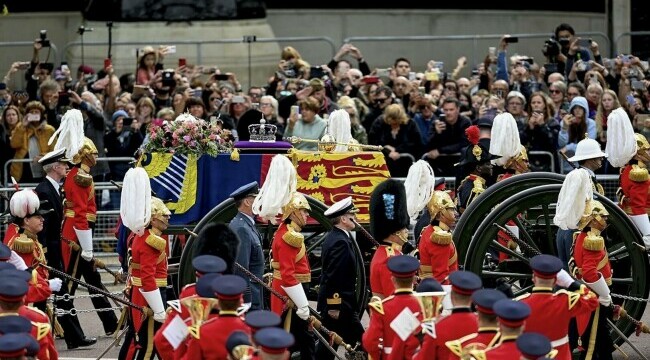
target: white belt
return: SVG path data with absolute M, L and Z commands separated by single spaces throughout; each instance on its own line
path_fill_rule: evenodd
M 569 340 L 568 335 L 567 335 L 562 338 L 557 340 L 551 341 L 551 346 L 554 348 L 556 348 L 567 343 L 568 343 Z
M 383 350 L 384 353 L 387 354 L 391 354 L 392 350 L 392 347 L 384 347 Z

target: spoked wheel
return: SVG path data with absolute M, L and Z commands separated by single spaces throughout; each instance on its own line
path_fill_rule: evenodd
M 311 290 L 307 295 L 309 300 L 316 301 L 322 268 L 321 257 L 321 245 L 327 233 L 332 227 L 328 218 L 323 214 L 327 207 L 319 201 L 309 196 L 305 195 L 311 208 L 308 224 L 301 231 L 305 238 L 305 245 L 312 273 L 311 280 Z M 238 212 L 233 199 L 228 199 L 217 206 L 206 215 L 194 228 L 193 232 L 198 233 L 207 225 L 213 223 L 229 223 Z M 190 237 L 185 245 L 180 259 L 179 276 L 179 287 L 195 282 L 195 276 L 191 262 L 194 257 L 194 237 Z M 356 275 L 358 280 L 355 291 L 359 306 L 357 310 L 361 312 L 366 303 L 367 295 L 366 273 L 361 251 L 355 241 L 354 251 L 357 262 Z M 278 225 L 266 224 L 257 224 L 257 228 L 263 238 L 263 246 L 266 262 L 266 273 L 271 272 L 269 252 L 271 241 Z M 268 291 L 264 291 L 268 299 Z
M 474 234 L 467 250 L 465 261 L 465 269 L 479 274 L 487 287 L 502 280 L 512 285 L 515 297 L 532 290 L 532 272 L 528 264 L 530 259 L 538 251 L 542 253 L 557 255 L 556 234 L 557 228 L 553 223 L 556 204 L 561 185 L 545 185 L 532 188 L 516 194 L 499 204 L 471 233 Z M 606 245 L 613 271 L 612 293 L 646 299 L 649 293 L 648 276 L 650 268 L 647 255 L 639 245 L 643 243 L 639 232 L 626 214 L 612 201 L 597 194 L 595 198 L 602 203 L 609 213 L 609 226 L 606 230 Z M 508 249 L 496 241 L 498 230 L 494 223 L 504 226 L 511 219 L 515 221 L 519 229 L 519 238 L 530 246 L 520 247 L 521 252 Z M 624 307 L 630 316 L 641 320 L 646 302 L 624 300 L 614 297 L 614 301 Z M 635 325 L 627 319 L 621 319 L 615 324 L 624 334 L 629 335 L 634 331 Z M 500 252 L 508 254 L 510 259 L 499 262 L 495 257 L 486 255 Z M 620 344 L 623 340 L 615 332 L 609 331 L 614 341 Z
M 492 210 L 496 206 L 513 195 L 536 186 L 552 184 L 561 184 L 565 176 L 554 173 L 542 172 L 532 172 L 511 177 L 497 183 L 488 188 L 474 201 L 468 206 L 458 220 L 456 227 L 458 229 L 475 229 Z M 473 231 L 453 231 L 453 238 L 456 243 L 459 259 L 464 259 L 472 238 Z

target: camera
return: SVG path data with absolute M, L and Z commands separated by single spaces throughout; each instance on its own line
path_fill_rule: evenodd
M 49 47 L 51 46 L 50 42 L 47 38 L 47 30 L 41 30 L 39 35 L 40 37 L 40 39 L 38 41 L 39 45 L 40 43 L 42 47 Z
M 124 117 L 123 120 L 123 125 L 124 127 L 128 127 L 132 125 L 134 119 L 131 117 Z
M 162 72 L 162 85 L 166 87 L 171 87 L 175 85 L 176 83 L 174 79 L 174 71 L 172 70 L 166 70 Z
M 287 78 L 295 78 L 296 76 L 295 64 L 291 62 L 288 62 L 285 66 L 284 70 L 283 71 L 283 75 Z
M 316 78 L 322 79 L 327 73 L 319 66 L 311 66 L 310 70 L 310 74 L 309 79 Z
M 546 40 L 542 49 L 542 53 L 548 58 L 552 58 L 560 54 L 560 44 L 556 39 L 552 37 L 552 38 Z

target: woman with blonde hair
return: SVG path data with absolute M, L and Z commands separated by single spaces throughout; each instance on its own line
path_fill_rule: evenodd
M 281 56 L 281 60 L 279 64 L 280 71 L 288 78 L 301 78 L 309 80 L 310 70 L 310 64 L 304 60 L 302 58 L 299 52 L 294 48 L 290 46 L 286 46 L 282 51 Z
M 148 127 L 153 119 L 155 112 L 155 107 L 154 103 L 152 99 L 148 97 L 143 97 L 138 100 L 136 107 L 136 115 L 134 121 L 138 121 L 142 135 L 146 136 L 148 132 Z
M 386 160 L 388 168 L 392 176 L 397 177 L 404 177 L 408 174 L 408 169 L 413 162 L 410 156 L 417 159 L 422 155 L 422 146 L 420 138 L 420 133 L 415 123 L 411 121 L 406 112 L 401 104 L 391 104 L 386 107 L 383 113 L 373 123 L 368 136 L 369 144 L 374 145 L 382 145 L 384 148 L 383 152 L 386 156 Z
M 337 103 L 340 108 L 344 109 L 348 113 L 350 117 L 351 127 L 351 131 L 352 137 L 356 140 L 361 144 L 368 144 L 368 137 L 367 133 L 365 129 L 361 124 L 358 107 L 356 102 L 348 96 L 342 96 Z M 359 105 L 364 106 L 361 102 Z

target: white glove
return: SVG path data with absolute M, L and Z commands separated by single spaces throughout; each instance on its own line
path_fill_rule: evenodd
M 85 230 L 80 230 L 74 227 L 74 230 L 77 236 L 79 243 L 81 247 L 81 257 L 87 261 L 91 261 L 93 257 L 93 249 L 92 230 L 89 229 Z
M 442 311 L 446 314 L 444 315 L 450 314 L 453 307 L 453 305 L 451 299 L 452 285 L 442 285 L 443 291 L 444 289 L 445 294 L 442 301 Z
M 562 287 L 567 288 L 575 281 L 568 272 L 567 272 L 563 269 L 561 269 L 559 273 L 556 276 L 556 281 L 558 286 Z
M 141 293 L 147 302 L 149 306 L 154 313 L 153 317 L 155 321 L 160 322 L 164 322 L 166 318 L 166 314 L 159 289 L 147 292 L 139 289 Z
M 23 259 L 16 252 L 12 250 L 11 255 L 7 262 L 13 265 L 19 270 L 23 271 L 27 269 L 28 267 Z
M 50 289 L 51 290 L 54 292 L 57 292 L 61 289 L 62 285 L 62 280 L 58 278 L 55 278 L 48 280 Z
M 605 281 L 604 277 L 600 273 L 600 278 L 596 282 L 592 283 L 585 283 L 589 288 L 599 296 L 599 301 L 601 305 L 605 306 L 609 306 L 612 301 L 610 294 L 610 290 L 608 286 Z
M 303 288 L 300 283 L 290 287 L 282 287 L 296 306 L 297 310 L 296 311 L 297 316 L 303 320 L 307 320 L 310 314 L 309 309 L 309 304 L 305 293 Z
M 645 249 L 648 251 L 650 250 L 650 233 L 649 235 L 645 235 L 642 237 Z
M 600 304 L 606 307 L 608 307 L 611 305 L 612 301 L 611 295 L 606 295 L 608 296 L 599 296 L 599 298 L 598 299 Z
M 251 308 L 252 304 L 253 303 L 244 303 L 239 307 L 237 309 L 237 314 L 240 316 L 244 314 Z
M 518 238 L 519 238 L 519 229 L 517 225 L 505 225 L 506 228 L 511 232 Z
M 630 218 L 635 225 L 643 236 L 643 240 L 646 250 L 650 248 L 650 220 L 647 214 L 642 214 L 640 215 L 630 215 Z

